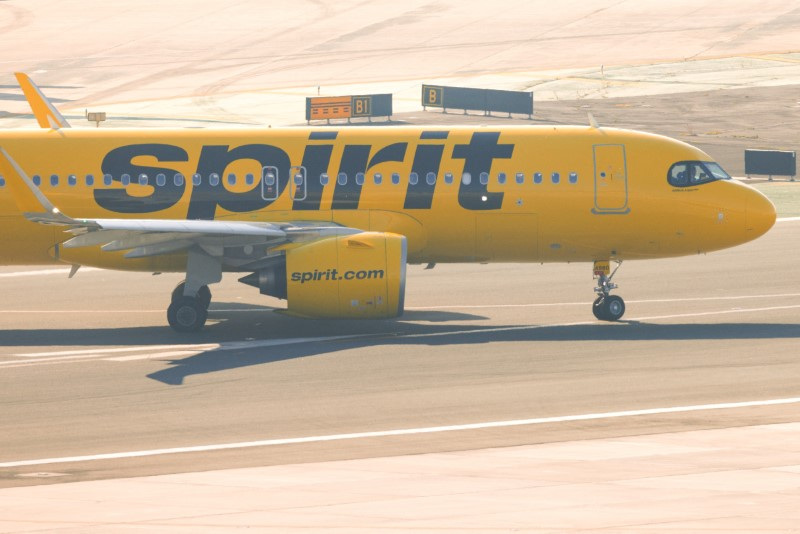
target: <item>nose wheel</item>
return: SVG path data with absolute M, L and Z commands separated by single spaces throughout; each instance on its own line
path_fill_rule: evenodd
M 610 292 L 618 287 L 616 283 L 610 282 L 614 275 L 621 265 L 620 260 L 612 273 L 606 274 L 610 271 L 609 262 L 605 261 L 596 261 L 594 267 L 595 278 L 598 280 L 597 285 L 593 290 L 599 295 L 594 302 L 592 308 L 593 314 L 598 320 L 609 321 L 617 321 L 624 315 L 625 309 L 625 304 L 623 299 L 616 295 L 610 295 Z
M 607 297 L 599 297 L 593 302 L 592 310 L 595 317 L 600 320 L 609 321 L 617 321 L 622 317 L 625 311 L 625 305 L 624 300 L 620 297 L 615 295 L 611 295 Z

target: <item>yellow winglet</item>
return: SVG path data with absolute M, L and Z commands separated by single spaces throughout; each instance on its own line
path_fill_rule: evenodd
M 23 73 L 15 73 L 15 76 L 32 110 L 35 117 L 42 128 L 50 128 L 55 129 L 70 128 L 70 124 L 66 120 L 54 106 L 50 100 L 44 95 L 36 84 L 31 80 L 29 76 Z
M 17 205 L 19 209 L 27 219 L 44 224 L 75 225 L 76 221 L 65 215 L 56 208 L 30 179 L 19 165 L 1 145 L 0 147 L 0 174 L 4 175 Z

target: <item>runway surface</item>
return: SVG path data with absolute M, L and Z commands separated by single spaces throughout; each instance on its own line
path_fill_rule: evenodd
M 572 531 L 792 531 L 798 523 L 795 504 L 800 496 L 800 385 L 800 288 L 797 279 L 800 220 L 785 220 L 755 243 L 705 256 L 625 263 L 616 277 L 629 308 L 621 324 L 598 323 L 590 312 L 593 284 L 590 265 L 439 265 L 433 270 L 409 267 L 405 316 L 396 321 L 300 321 L 275 312 L 283 305 L 228 276 L 214 290 L 208 327 L 196 335 L 178 335 L 165 326 L 168 296 L 181 277 L 82 269 L 69 281 L 66 266 L 0 267 L 0 532 L 224 531 L 246 526 L 279 532 L 449 530 L 555 532 Z M 571 2 L 558 6 L 536 2 L 407 2 L 400 8 L 382 2 L 296 3 L 140 2 L 136 3 L 0 2 L 1 128 L 34 124 L 10 73 L 27 70 L 76 125 L 87 107 L 110 112 L 106 128 L 131 125 L 300 124 L 305 96 L 394 92 L 400 122 L 509 122 L 498 118 L 420 112 L 418 90 L 421 81 L 537 91 L 536 123 L 581 123 L 590 109 L 603 124 L 666 133 L 702 147 L 733 173 L 740 174 L 743 147 L 796 149 L 800 36 L 794 2 Z M 788 219 L 800 216 L 795 184 L 759 184 Z
M 707 256 L 624 264 L 617 277 L 629 308 L 622 324 L 600 324 L 589 313 L 592 283 L 586 265 L 514 265 L 438 266 L 433 271 L 411 268 L 408 282 L 407 313 L 401 320 L 365 322 L 299 320 L 276 314 L 268 306 L 278 304 L 227 278 L 215 291 L 211 325 L 197 336 L 178 335 L 165 326 L 164 308 L 175 277 L 88 271 L 68 281 L 65 272 L 17 275 L 10 267 L 2 271 L 5 289 L 0 321 L 0 368 L 5 386 L 0 393 L 5 429 L 0 457 L 4 486 L 46 482 L 21 476 L 41 466 L 5 467 L 12 462 L 149 450 L 670 407 L 800 397 L 797 385 L 800 293 L 790 273 L 797 260 L 786 247 L 800 238 L 800 222 L 785 222 L 753 244 Z M 57 482 L 215 468 L 457 450 L 702 428 L 797 421 L 798 407 L 779 405 L 712 413 L 649 416 L 623 421 L 599 421 L 459 432 L 457 441 L 448 433 L 248 448 L 45 465 L 63 475 Z

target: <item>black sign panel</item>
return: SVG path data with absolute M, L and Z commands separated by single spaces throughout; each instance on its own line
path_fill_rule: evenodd
M 450 109 L 474 110 L 488 112 L 500 112 L 533 115 L 533 93 L 512 91 L 443 86 L 422 85 L 422 105 Z
M 796 176 L 796 152 L 790 151 L 754 150 L 748 148 L 745 152 L 745 175 L 761 175 Z

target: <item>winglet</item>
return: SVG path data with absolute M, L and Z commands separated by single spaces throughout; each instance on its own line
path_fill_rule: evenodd
M 4 175 L 19 209 L 27 219 L 44 224 L 73 225 L 82 225 L 79 222 L 61 213 L 33 183 L 16 161 L 12 158 L 4 148 L 0 145 L 0 172 Z
M 15 73 L 18 82 L 32 110 L 35 117 L 42 128 L 47 128 L 58 129 L 71 127 L 67 121 L 54 106 L 50 100 L 46 97 L 35 83 L 24 73 Z

